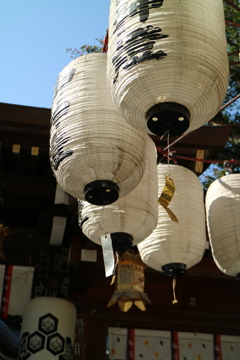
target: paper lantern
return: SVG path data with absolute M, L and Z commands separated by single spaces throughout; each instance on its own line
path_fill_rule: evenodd
M 144 267 L 140 257 L 138 254 L 136 255 L 128 253 L 124 253 L 122 257 L 117 266 L 116 289 L 114 293 L 107 306 L 110 307 L 117 303 L 121 311 L 126 312 L 134 305 L 142 311 L 146 311 L 146 302 L 151 303 L 147 295 L 144 291 L 144 282 L 145 278 L 144 273 Z
M 170 175 L 174 182 L 176 187 L 175 192 L 168 208 L 177 216 L 178 223 L 171 220 L 166 210 L 160 204 L 158 210 L 158 225 L 150 236 L 142 242 L 138 244 L 138 249 L 144 263 L 155 270 L 162 271 L 163 275 L 174 276 L 183 274 L 186 270 L 199 262 L 202 258 L 206 245 L 206 238 L 205 215 L 203 197 L 203 190 L 198 178 L 193 172 L 181 166 L 175 165 L 159 165 L 158 166 L 158 178 L 159 194 L 160 196 L 165 184 L 165 176 Z
M 52 109 L 50 141 L 50 155 L 51 167 L 59 185 L 72 196 L 98 205 L 107 204 L 115 201 L 119 196 L 123 196 L 133 190 L 142 177 L 145 167 L 145 151 L 147 139 L 147 135 L 133 129 L 118 113 L 112 101 L 106 78 L 106 54 L 93 54 L 82 56 L 74 60 L 67 65 L 60 74 L 56 86 Z
M 114 203 L 103 207 L 96 206 L 85 202 L 79 203 L 79 224 L 82 228 L 83 233 L 94 242 L 101 245 L 101 237 L 107 233 L 111 234 L 114 250 L 126 249 L 136 244 L 146 238 L 153 230 L 156 227 L 158 218 L 158 201 L 157 164 L 157 154 L 155 145 L 151 138 L 148 137 L 146 153 L 147 161 L 145 171 L 141 180 L 137 187 L 128 195 L 118 200 Z
M 76 310 L 74 305 L 70 302 L 64 299 L 59 298 L 39 297 L 29 301 L 24 310 L 22 326 L 18 360 L 23 360 L 27 359 L 36 360 L 40 360 L 44 359 L 48 360 L 57 358 L 60 360 L 71 360 L 72 358 L 76 319 Z
M 175 0 L 134 0 L 124 1 L 112 0 L 110 9 L 109 26 L 108 63 L 108 77 L 114 101 L 117 107 L 129 123 L 138 129 L 153 134 L 162 135 L 168 130 L 171 137 L 197 129 L 203 125 L 218 113 L 220 107 L 225 97 L 229 77 L 223 5 L 222 0 L 209 1 Z
M 240 174 L 229 174 L 231 175 L 226 175 L 214 181 L 207 190 L 206 199 L 206 210 L 208 231 L 213 258 L 216 264 L 221 271 L 227 275 L 240 277 L 240 224 L 239 220 L 240 208 Z

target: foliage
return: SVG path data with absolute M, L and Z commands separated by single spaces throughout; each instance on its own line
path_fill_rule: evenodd
M 239 8 L 239 4 L 238 0 L 224 1 L 224 6 L 226 25 L 226 32 L 230 69 L 230 77 L 228 90 L 223 104 L 225 104 L 240 94 L 240 16 L 240 11 L 229 4 L 231 3 Z M 231 159 L 240 160 L 240 110 L 239 112 L 240 104 L 240 98 L 228 106 L 222 111 L 222 122 L 235 125 L 225 146 L 218 155 L 216 160 L 222 161 Z M 206 190 L 213 180 L 222 176 L 229 171 L 229 168 L 225 169 L 223 164 L 212 164 L 200 177 L 203 186 Z M 232 25 L 233 22 L 235 26 Z
M 71 49 L 73 48 L 67 48 L 66 51 L 67 53 L 70 52 L 72 58 L 74 59 L 85 54 L 94 53 L 98 53 L 102 52 L 103 42 L 104 41 L 100 39 L 96 39 L 96 40 L 98 43 L 98 45 L 92 45 L 86 44 L 80 47 L 81 48 L 77 48 Z
M 230 75 L 229 86 L 224 103 L 229 101 L 240 93 L 240 11 L 238 11 L 226 2 L 224 4 L 226 27 L 226 35 L 227 39 L 229 60 L 230 68 Z M 240 105 L 238 102 L 234 103 L 228 107 L 226 109 L 223 113 L 224 119 L 227 122 L 235 121 L 239 123 L 240 121 L 240 114 L 236 111 L 236 104 Z M 230 0 L 234 5 L 238 5 L 238 0 Z M 232 23 L 239 26 L 238 27 L 231 25 Z

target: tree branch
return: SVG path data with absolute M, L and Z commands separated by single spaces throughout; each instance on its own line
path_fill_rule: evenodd
M 233 22 L 226 20 L 225 19 L 225 23 L 229 26 L 234 26 L 232 27 L 240 28 L 240 24 L 237 24 Z
M 236 61 L 234 62 L 230 62 L 229 64 L 230 66 L 239 65 L 240 63 L 240 61 Z
M 229 56 L 235 55 L 240 53 L 240 50 L 237 50 L 237 51 L 230 53 L 228 53 L 228 57 Z
M 240 12 L 240 8 L 231 1 L 229 0 L 224 0 L 226 3 L 235 9 Z

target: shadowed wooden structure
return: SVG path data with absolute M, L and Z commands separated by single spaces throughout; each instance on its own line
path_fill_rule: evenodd
M 178 302 L 173 305 L 172 279 L 167 277 L 149 268 L 145 269 L 145 291 L 151 301 L 145 313 L 134 307 L 126 313 L 122 313 L 116 304 L 108 309 L 107 305 L 115 288 L 110 285 L 111 279 L 105 277 L 103 260 L 101 247 L 93 243 L 83 235 L 78 225 L 77 201 L 70 196 L 65 234 L 61 245 L 49 245 L 54 213 L 54 200 L 56 188 L 56 182 L 50 168 L 49 159 L 49 135 L 51 111 L 48 109 L 0 103 L 0 140 L 1 146 L 0 169 L 0 221 L 10 228 L 10 233 L 1 245 L 5 259 L 1 259 L 2 264 L 22 265 L 35 267 L 34 287 L 43 282 L 45 287 L 57 291 L 65 277 L 69 279 L 68 296 L 76 305 L 80 324 L 83 328 L 80 332 L 84 355 L 74 356 L 78 360 L 106 359 L 106 339 L 108 326 L 115 326 L 195 332 L 201 332 L 238 335 L 240 331 L 240 285 L 237 280 L 220 272 L 214 263 L 209 249 L 207 249 L 201 262 L 187 271 L 185 275 L 177 279 L 176 294 Z M 204 159 L 215 159 L 227 141 L 232 129 L 230 126 L 205 126 L 187 135 L 173 145 L 170 149 L 180 156 L 176 162 L 194 171 L 196 162 L 185 158 L 198 158 L 200 150 L 204 150 Z M 70 249 L 70 262 L 67 270 L 59 273 L 56 269 L 54 259 L 66 249 Z M 39 269 L 43 266 L 40 254 L 48 254 L 50 261 L 45 277 L 39 279 Z M 96 252 L 97 262 L 81 261 L 81 253 L 83 249 Z M 167 145 L 167 138 L 162 139 L 152 136 L 157 148 L 165 149 Z M 160 151 L 159 160 L 164 155 Z M 170 138 L 170 143 L 176 140 Z M 204 169 L 209 164 L 204 164 Z

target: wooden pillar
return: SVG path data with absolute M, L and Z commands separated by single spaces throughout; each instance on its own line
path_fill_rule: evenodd
M 83 334 L 83 351 L 84 355 L 81 360 L 106 360 L 106 348 L 107 328 L 106 321 L 102 320 L 94 319 L 84 319 Z

